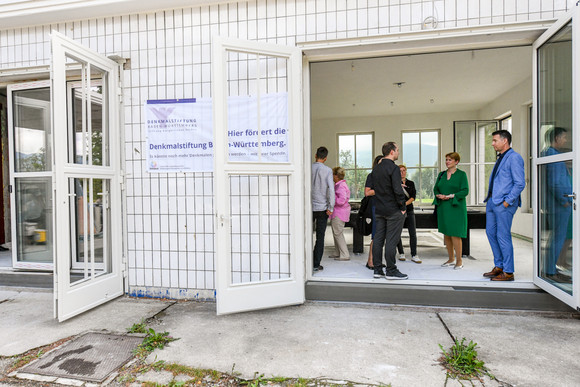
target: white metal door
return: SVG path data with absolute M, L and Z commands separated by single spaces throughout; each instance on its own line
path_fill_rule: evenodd
M 54 149 L 54 173 L 55 249 L 55 289 L 56 310 L 59 321 L 65 320 L 123 294 L 122 230 L 120 141 L 119 108 L 119 67 L 117 63 L 84 47 L 56 32 L 52 32 L 52 90 Z
M 217 274 L 217 314 L 223 314 L 304 303 L 304 264 L 305 260 L 303 180 L 305 176 L 302 153 L 303 141 L 301 114 L 301 51 L 297 48 L 214 37 L 212 50 L 215 170 L 214 175 L 217 224 L 216 234 Z
M 577 195 L 579 191 L 578 172 L 580 168 L 578 154 L 580 147 L 580 123 L 578 113 L 580 109 L 580 51 L 578 47 L 580 40 L 580 15 L 577 5 L 564 17 L 560 19 L 534 43 L 533 76 L 534 109 L 533 114 L 533 145 L 534 241 L 534 283 L 562 301 L 575 308 L 580 307 L 580 238 L 578 238 L 580 226 Z

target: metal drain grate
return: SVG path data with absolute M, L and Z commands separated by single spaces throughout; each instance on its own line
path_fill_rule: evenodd
M 95 382 L 102 382 L 114 371 L 131 359 L 133 352 L 142 341 L 141 337 L 93 333 L 87 333 L 52 352 L 35 362 L 21 369 L 20 372 L 42 375 L 85 380 Z

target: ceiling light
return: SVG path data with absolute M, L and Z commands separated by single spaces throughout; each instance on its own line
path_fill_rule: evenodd
M 402 88 L 402 86 L 407 82 L 395 82 L 394 81 L 393 86 L 399 87 L 397 88 Z

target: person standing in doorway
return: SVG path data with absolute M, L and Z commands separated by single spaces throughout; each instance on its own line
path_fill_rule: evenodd
M 451 266 L 458 270 L 463 268 L 462 255 L 462 238 L 467 238 L 467 216 L 466 197 L 469 192 L 467 173 L 457 168 L 461 156 L 456 152 L 452 152 L 445 155 L 445 163 L 448 169 L 442 172 L 438 177 L 434 186 L 434 191 L 435 197 L 433 204 L 437 206 L 437 217 L 438 231 L 444 235 L 444 239 L 448 252 L 448 260 L 440 266 L 447 267 Z
M 333 174 L 332 169 L 323 164 L 327 161 L 328 149 L 322 146 L 317 149 L 315 156 L 315 161 L 312 166 L 312 180 L 311 195 L 313 215 L 314 226 L 316 237 L 313 254 L 313 270 L 318 271 L 323 270 L 323 266 L 320 265 L 324 250 L 324 241 L 328 218 L 333 213 L 335 202 L 335 198 Z
M 336 251 L 335 255 L 328 256 L 331 258 L 342 261 L 346 261 L 350 260 L 350 256 L 344 234 L 345 223 L 349 221 L 351 208 L 349 201 L 350 199 L 350 191 L 345 180 L 345 170 L 341 167 L 336 167 L 332 169 L 333 175 L 335 195 L 335 205 L 333 213 L 330 216 L 331 227 L 334 239 L 334 243 Z
M 407 170 L 406 165 L 402 164 L 399 167 L 401 173 L 402 185 L 403 191 L 406 197 L 406 218 L 403 226 L 408 229 L 410 240 L 411 261 L 419 264 L 423 262 L 417 255 L 417 236 L 413 202 L 416 200 L 416 190 L 414 182 L 406 178 Z M 405 261 L 406 259 L 404 252 L 403 244 L 401 239 L 398 244 L 397 247 L 399 255 L 399 260 Z
M 383 160 L 372 170 L 372 178 L 375 194 L 375 214 L 376 228 L 373 243 L 373 256 L 374 278 L 384 278 L 396 280 L 403 280 L 409 277 L 401 272 L 396 267 L 396 247 L 400 239 L 405 218 L 406 206 L 406 197 L 402 188 L 401 174 L 399 168 L 394 162 L 398 159 L 399 151 L 398 145 L 394 142 L 387 142 L 382 146 Z M 383 245 L 386 264 L 386 274 L 382 268 Z
M 483 276 L 489 278 L 493 281 L 514 281 L 514 257 L 511 230 L 513 218 L 517 208 L 521 206 L 521 193 L 525 186 L 524 162 L 522 156 L 511 148 L 511 133 L 506 130 L 499 130 L 492 133 L 492 145 L 499 154 L 489 180 L 489 187 L 486 199 L 486 232 L 494 257 L 494 268 L 489 272 L 484 273 Z

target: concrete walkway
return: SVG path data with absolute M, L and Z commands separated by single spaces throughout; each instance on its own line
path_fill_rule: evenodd
M 456 381 L 446 381 L 446 373 L 437 362 L 441 354 L 439 343 L 448 349 L 452 343 L 451 336 L 476 341 L 479 346 L 479 356 L 498 380 L 486 380 L 484 385 L 551 386 L 578 386 L 580 382 L 580 315 L 563 315 L 500 311 L 458 310 L 371 305 L 318 303 L 309 302 L 304 305 L 225 316 L 216 316 L 214 303 L 178 302 L 144 299 L 120 298 L 61 324 L 52 319 L 52 293 L 46 292 L 0 290 L 0 356 L 11 356 L 82 332 L 104 330 L 114 333 L 121 333 L 141 319 L 156 316 L 152 327 L 157 331 L 166 331 L 179 339 L 161 350 L 154 351 L 147 359 L 152 362 L 162 360 L 188 366 L 240 373 L 242 377 L 251 378 L 256 375 L 312 378 L 318 377 L 369 384 L 390 384 L 394 386 L 448 386 L 461 385 Z

